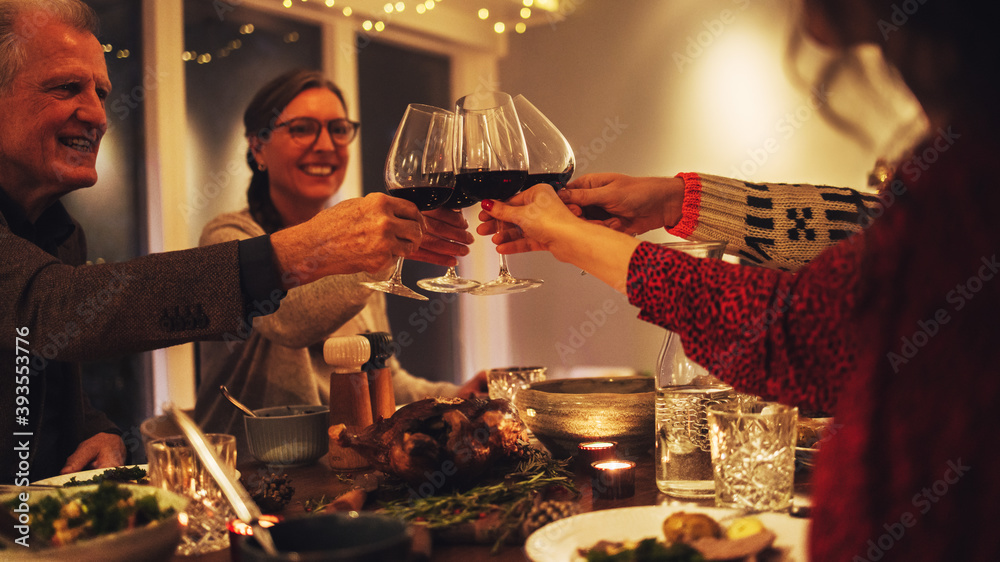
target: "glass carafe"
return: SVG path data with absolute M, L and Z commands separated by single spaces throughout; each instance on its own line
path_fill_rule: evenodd
M 687 357 L 679 335 L 667 330 L 657 363 L 655 408 L 656 432 L 656 483 L 660 491 L 673 497 L 693 499 L 714 497 L 714 488 L 706 407 L 710 404 L 730 402 L 735 399 L 734 389 L 714 376 L 705 368 Z M 684 242 L 665 245 L 698 257 L 720 258 L 725 248 L 725 242 Z

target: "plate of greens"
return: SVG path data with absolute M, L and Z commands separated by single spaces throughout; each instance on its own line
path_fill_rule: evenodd
M 60 486 L 66 487 L 83 485 L 98 484 L 107 480 L 121 483 L 136 484 L 148 484 L 147 472 L 148 468 L 147 463 L 138 465 L 124 466 L 89 470 L 61 475 L 39 480 L 32 483 L 37 485 Z

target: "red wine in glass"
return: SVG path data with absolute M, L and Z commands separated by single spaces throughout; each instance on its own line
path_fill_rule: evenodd
M 505 200 L 517 193 L 525 186 L 528 176 L 527 170 L 463 170 L 455 176 L 455 189 L 468 194 L 478 201 L 488 199 Z
M 454 187 L 454 113 L 443 109 L 419 104 L 409 104 L 395 133 L 386 162 L 384 177 L 387 191 L 390 195 L 411 201 L 422 211 L 436 209 L 449 200 Z M 401 279 L 403 256 L 398 256 L 391 278 L 383 281 L 366 281 L 359 284 L 368 288 L 400 296 L 423 300 L 429 299 L 413 291 L 404 285 Z
M 443 205 L 444 208 L 454 210 L 458 210 L 472 206 L 479 201 L 456 187 L 451 195 L 450 199 Z
M 427 211 L 439 208 L 452 196 L 453 189 L 446 187 L 441 187 L 434 185 L 429 186 L 409 187 L 387 190 L 390 195 L 408 200 L 416 205 L 420 211 Z
M 572 176 L 574 171 L 572 163 L 567 169 L 561 172 L 553 172 L 529 173 L 524 188 L 526 189 L 540 183 L 545 183 L 551 185 L 555 191 L 565 188 Z

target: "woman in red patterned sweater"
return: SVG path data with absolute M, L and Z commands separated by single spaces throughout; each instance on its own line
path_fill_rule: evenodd
M 812 1 L 806 3 L 808 30 L 834 44 L 849 45 L 864 41 L 877 43 L 923 104 L 933 127 L 890 183 L 896 202 L 864 232 L 830 248 L 795 274 L 693 258 L 577 218 L 547 186 L 536 186 L 505 203 L 485 201 L 483 207 L 490 217 L 519 225 L 523 238 L 494 237 L 503 253 L 542 249 L 583 268 L 629 296 L 643 319 L 680 333 L 691 357 L 743 391 L 806 407 L 835 412 L 837 433 L 823 446 L 816 470 L 810 552 L 814 560 L 996 560 L 1000 554 L 1000 534 L 993 529 L 1000 492 L 1000 376 L 1000 346 L 996 341 L 1000 316 L 1000 229 L 994 223 L 1000 207 L 995 168 L 999 119 L 990 69 L 994 51 L 981 45 L 996 19 L 996 7 L 972 7 L 969 2 L 911 2 L 906 12 L 886 0 Z M 904 25 L 893 19 L 894 9 L 907 17 Z M 495 226 L 484 223 L 479 233 L 489 233 Z

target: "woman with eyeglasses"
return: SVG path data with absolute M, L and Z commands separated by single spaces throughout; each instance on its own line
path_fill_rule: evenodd
M 245 331 L 219 342 L 199 343 L 200 381 L 195 411 L 196 420 L 206 431 L 236 434 L 240 457 L 247 455 L 243 415 L 219 394 L 219 385 L 224 383 L 239 400 L 253 408 L 301 404 L 326 404 L 329 400 L 329 370 L 323 359 L 322 346 L 327 337 L 374 331 L 390 332 L 383 293 L 366 290 L 359 282 L 373 279 L 369 274 L 331 276 L 312 284 L 291 289 L 275 313 L 259 317 Z M 199 244 L 206 245 L 270 233 L 308 220 L 326 207 L 342 185 L 350 158 L 349 145 L 356 137 L 360 124 L 350 120 L 340 89 L 317 71 L 293 70 L 271 81 L 258 91 L 243 115 L 248 145 L 247 159 L 253 174 L 247 193 L 248 207 L 238 212 L 221 214 L 205 226 Z M 461 214 L 443 210 L 424 213 L 429 233 L 420 249 L 407 257 L 441 265 L 454 265 L 456 256 L 468 253 L 467 246 L 447 240 L 473 241 Z M 478 375 L 461 387 L 447 382 L 433 382 L 408 374 L 393 357 L 390 362 L 397 404 L 429 396 L 465 395 L 485 390 L 484 375 Z M 274 303 L 254 303 L 264 311 Z M 358 222 L 376 219 L 359 215 Z M 381 193 L 366 197 L 389 197 Z M 376 277 L 387 278 L 389 270 Z

